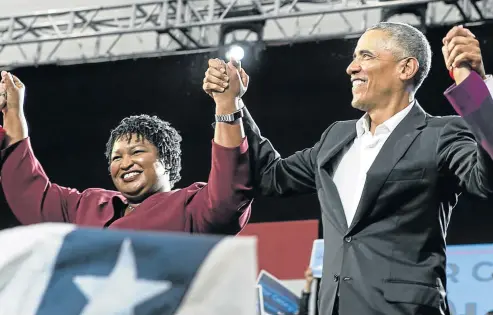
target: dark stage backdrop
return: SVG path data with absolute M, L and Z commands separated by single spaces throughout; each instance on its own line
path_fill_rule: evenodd
M 82 190 L 89 187 L 112 188 L 104 155 L 104 147 L 110 131 L 124 116 L 142 113 L 155 114 L 172 123 L 183 135 L 183 178 L 177 187 L 183 187 L 194 181 L 206 181 L 210 165 L 210 152 L 212 136 L 213 101 L 200 90 L 208 59 L 218 54 L 201 54 L 60 67 L 52 66 L 18 69 L 14 71 L 27 85 L 26 110 L 34 152 L 53 182 Z M 350 82 L 345 70 L 350 61 L 356 41 L 342 39 L 266 48 L 256 60 L 244 59 L 244 67 L 251 77 L 251 85 L 244 99 L 264 134 L 284 156 L 314 144 L 325 129 L 334 121 L 358 118 L 363 114 L 350 107 L 351 91 Z M 493 209 L 489 203 L 463 199 L 454 212 L 449 235 L 450 243 L 492 242 Z M 435 52 L 431 74 L 418 94 L 418 99 L 425 110 L 434 115 L 454 114 L 442 93 L 451 82 L 444 68 L 441 53 L 441 38 L 448 32 L 448 27 L 428 30 L 427 35 Z M 251 222 L 259 222 L 316 219 L 320 216 L 319 206 L 315 195 L 282 199 L 258 198 L 254 204 Z M 481 41 L 487 69 L 493 73 L 493 40 L 490 26 L 472 29 Z M 13 221 L 2 204 L 0 224 L 6 226 Z

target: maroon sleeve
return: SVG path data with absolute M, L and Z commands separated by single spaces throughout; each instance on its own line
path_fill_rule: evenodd
M 453 85 L 444 94 L 456 111 L 463 118 L 451 118 L 442 130 L 438 145 L 438 160 L 441 169 L 456 177 L 459 188 L 470 195 L 488 200 L 493 197 L 493 152 L 492 148 L 493 140 L 493 129 L 490 121 L 493 116 L 493 101 L 486 85 L 482 78 L 476 72 L 471 72 L 469 76 L 458 85 Z
M 82 195 L 76 190 L 59 186 L 50 182 L 41 165 L 34 155 L 31 146 L 29 137 L 13 145 L 13 147 L 2 150 L 1 155 L 3 159 L 1 170 L 1 184 L 7 201 L 10 207 L 18 219 L 23 224 L 30 224 L 44 222 L 74 222 L 75 220 L 77 206 Z
M 3 143 L 5 138 L 6 132 L 3 128 L 4 127 L 0 126 L 0 149 L 2 149 L 4 144 Z
M 458 85 L 454 84 L 447 89 L 444 94 L 459 115 L 466 116 L 473 112 L 480 110 L 484 101 L 491 97 L 488 89 L 482 78 L 475 72 L 471 72 L 469 76 Z
M 472 72 L 467 78 L 458 85 L 453 85 L 444 92 L 445 96 L 456 111 L 466 122 L 483 149 L 487 152 L 490 157 L 493 158 L 493 125 L 490 120 L 493 119 L 493 100 L 489 90 L 482 78 L 476 72 Z
M 493 158 L 493 125 L 491 121 L 493 118 L 493 100 L 487 86 L 481 77 L 476 72 L 472 72 L 467 78 L 458 85 L 453 85 L 446 90 L 444 94 L 455 110 L 466 122 L 483 149 Z
M 193 232 L 204 233 L 236 234 L 245 226 L 249 218 L 251 201 L 251 185 L 249 169 L 248 143 L 246 137 L 239 146 L 234 148 L 226 148 L 212 142 L 212 160 L 208 183 L 191 198 L 186 206 L 187 213 L 192 214 L 193 226 Z

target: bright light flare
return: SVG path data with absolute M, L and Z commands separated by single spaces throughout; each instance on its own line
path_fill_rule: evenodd
M 232 58 L 236 59 L 234 60 L 241 61 L 244 57 L 245 53 L 244 49 L 240 46 L 238 45 L 234 45 L 230 47 L 230 48 L 226 53 L 226 59 L 229 60 Z

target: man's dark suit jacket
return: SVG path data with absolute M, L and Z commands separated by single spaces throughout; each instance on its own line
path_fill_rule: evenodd
M 339 314 L 347 315 L 449 314 L 446 296 L 446 232 L 452 210 L 460 193 L 465 192 L 483 198 L 493 195 L 493 161 L 485 150 L 479 145 L 462 117 L 432 117 L 416 103 L 409 113 L 388 138 L 368 172 L 365 187 L 352 224 L 348 228 L 342 204 L 332 177 L 338 162 L 356 137 L 355 121 L 336 122 L 329 127 L 314 146 L 282 159 L 267 139 L 261 136 L 260 131 L 247 112 L 245 120 L 254 175 L 254 186 L 259 194 L 285 196 L 302 193 L 317 193 L 321 205 L 325 245 L 323 277 L 319 296 L 320 314 L 331 315 L 336 298 L 339 294 Z M 477 74 L 471 74 L 462 84 L 447 91 L 446 95 L 456 109 L 473 108 L 473 113 L 487 108 L 493 119 L 493 102 L 484 83 Z

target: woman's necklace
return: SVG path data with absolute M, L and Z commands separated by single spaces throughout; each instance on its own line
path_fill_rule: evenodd
M 126 211 L 124 212 L 124 216 L 129 214 L 133 212 L 135 209 L 136 208 L 130 205 L 128 205 Z

